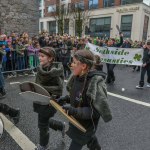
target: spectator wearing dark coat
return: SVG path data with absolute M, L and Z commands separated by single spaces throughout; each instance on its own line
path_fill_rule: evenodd
M 116 65 L 117 64 L 112 64 L 106 63 L 107 69 L 107 77 L 106 81 L 109 85 L 109 83 L 113 83 L 115 80 L 114 69 Z M 120 42 L 119 43 L 115 43 L 113 40 L 109 40 L 107 44 L 108 47 L 121 47 L 121 46 L 123 43 L 123 35 L 124 34 L 120 33 Z
M 71 53 L 69 49 L 68 51 L 68 48 L 66 44 L 64 44 L 61 48 L 59 52 L 58 59 L 59 62 L 62 62 L 64 68 L 64 72 L 65 78 L 68 78 L 69 77 L 71 73 L 70 69 L 68 65 L 71 61 Z
M 150 39 L 148 40 L 147 41 L 144 49 L 143 56 L 143 63 L 141 69 L 141 75 L 139 83 L 140 84 L 135 87 L 138 89 L 143 89 L 144 85 L 144 78 L 146 71 L 147 73 L 147 84 L 148 82 L 147 87 L 150 88 Z

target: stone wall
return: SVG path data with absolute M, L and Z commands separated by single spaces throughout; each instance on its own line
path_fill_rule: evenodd
M 24 32 L 28 32 L 31 36 L 32 35 L 38 34 L 39 28 L 39 9 L 38 0 L 0 0 L 0 29 L 2 33 L 11 33 L 12 31 L 20 33 Z

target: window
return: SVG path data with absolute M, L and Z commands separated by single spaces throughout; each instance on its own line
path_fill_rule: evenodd
M 147 38 L 148 27 L 149 21 L 149 17 L 145 15 L 144 21 L 143 32 L 143 40 L 145 41 Z
M 84 1 L 80 1 L 79 3 L 75 3 L 75 8 L 77 8 L 83 10 L 84 10 Z
M 43 31 L 43 22 L 40 22 L 40 31 Z
M 105 37 L 104 36 L 110 37 L 111 23 L 111 17 L 104 17 L 102 18 L 96 18 L 90 19 L 90 32 L 91 36 Z
M 64 33 L 70 34 L 69 33 L 69 19 L 66 19 L 65 22 L 64 29 Z
M 121 0 L 121 5 L 124 5 L 132 3 L 131 2 L 131 0 Z
M 70 34 L 69 33 L 69 19 L 64 19 L 66 20 L 59 19 L 61 20 L 58 20 L 57 24 L 58 22 L 58 33 L 62 35 L 64 33 Z
M 50 21 L 48 22 L 49 32 L 51 34 L 56 33 L 56 21 Z
M 89 9 L 97 9 L 98 7 L 98 0 L 89 0 Z
M 64 15 L 67 14 L 69 10 L 68 5 L 61 5 L 61 11 Z M 59 9 L 59 8 L 58 7 L 58 9 Z
M 121 5 L 125 5 L 135 3 L 139 3 L 144 1 L 142 0 L 121 0 Z
M 132 21 L 133 15 L 122 15 L 121 22 L 121 31 L 123 32 L 124 36 L 125 37 L 130 38 L 131 36 L 132 25 Z
M 75 20 L 75 35 L 80 37 L 81 35 L 78 34 L 82 34 L 82 30 L 83 26 L 82 27 L 83 23 L 82 19 L 78 20 Z
M 39 16 L 42 17 L 42 10 L 39 10 Z
M 48 6 L 48 13 L 55 12 L 56 12 L 56 5 L 52 5 Z
M 42 0 L 39 0 L 39 7 L 42 7 Z
M 103 6 L 105 7 L 109 7 L 114 6 L 114 0 L 103 0 Z

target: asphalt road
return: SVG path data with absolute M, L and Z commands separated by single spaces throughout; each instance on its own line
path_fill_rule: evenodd
M 145 88 L 142 90 L 138 90 L 134 87 L 139 83 L 140 73 L 138 72 L 132 72 L 132 67 L 120 66 L 119 65 L 115 67 L 116 81 L 114 85 L 108 85 L 108 90 L 110 94 L 108 95 L 110 107 L 113 115 L 113 119 L 110 123 L 106 123 L 101 119 L 96 133 L 103 150 L 150 150 L 150 88 Z M 19 94 L 19 88 L 18 84 L 9 85 L 13 82 L 34 81 L 35 77 L 27 76 L 21 77 L 6 79 L 6 83 L 7 97 L 0 102 L 5 103 L 13 107 L 19 107 L 21 110 L 21 118 L 19 124 L 15 128 L 21 130 L 21 135 L 28 136 L 28 141 L 22 141 L 21 136 L 17 138 L 25 145 L 29 145 L 29 140 L 31 142 L 36 145 L 38 143 L 38 139 L 37 114 L 33 112 L 32 103 L 37 97 L 33 96 L 28 97 Z M 61 133 L 50 130 L 50 150 L 67 150 L 71 141 L 66 135 L 64 140 L 62 140 Z M 20 150 L 22 149 L 18 141 L 16 140 L 17 136 L 11 136 L 14 134 L 9 130 L 4 132 L 2 139 L 0 139 L 0 150 Z M 66 121 L 58 112 L 55 117 L 60 120 Z M 111 93 L 118 95 L 116 96 L 110 96 Z M 66 93 L 65 88 L 64 84 L 64 93 Z M 87 150 L 86 146 L 82 149 Z M 123 87 L 126 90 L 121 91 Z M 26 150 L 31 150 L 26 148 L 22 148 Z M 4 121 L 5 127 L 7 123 Z M 141 104 L 140 102 L 146 102 Z M 146 76 L 145 79 L 146 82 Z

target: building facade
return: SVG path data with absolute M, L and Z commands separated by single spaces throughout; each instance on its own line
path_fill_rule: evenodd
M 83 32 L 83 35 L 88 35 L 102 37 L 102 38 L 107 37 L 114 37 L 114 39 L 117 35 L 118 37 L 119 31 L 122 31 L 125 37 L 130 38 L 133 40 L 139 40 L 137 41 L 145 40 L 150 37 L 150 7 L 146 4 L 144 4 L 142 0 L 67 0 L 52 0 L 50 1 L 46 0 L 45 3 L 45 12 L 44 16 L 39 21 L 43 23 L 43 28 L 40 28 L 40 30 L 44 29 L 51 33 L 56 33 L 58 32 L 57 27 L 57 23 L 55 19 L 52 14 L 54 13 L 54 9 L 51 9 L 57 4 L 61 4 L 61 3 L 65 4 L 72 3 L 74 3 L 76 7 L 77 6 L 89 12 L 88 20 L 86 20 L 86 25 Z M 70 22 L 65 24 L 65 26 L 68 26 L 68 34 L 72 35 L 76 35 L 75 28 L 75 19 L 74 21 L 74 25 L 70 24 L 70 23 L 73 19 L 72 17 Z
M 14 31 L 15 32 L 21 33 L 23 32 L 27 32 L 32 35 L 34 34 L 38 34 L 39 30 L 39 14 L 38 7 L 39 9 L 38 2 L 39 1 L 23 0 L 24 1 L 20 0 L 1 0 L 0 5 L 0 32 L 3 33 L 8 33 L 8 34 Z

